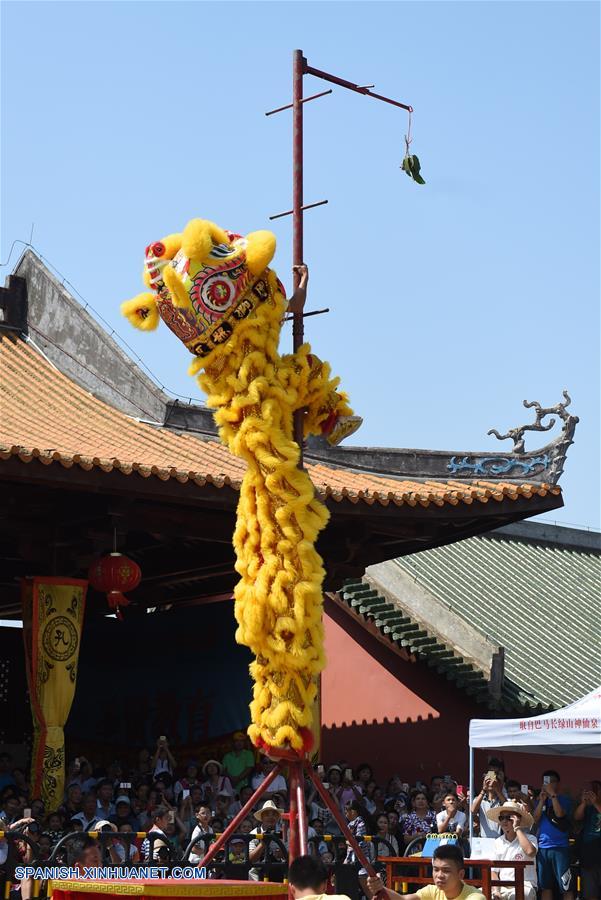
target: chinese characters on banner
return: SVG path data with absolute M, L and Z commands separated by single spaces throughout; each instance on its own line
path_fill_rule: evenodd
M 533 719 L 526 719 L 520 720 L 519 725 L 520 731 L 543 731 L 572 729 L 581 730 L 597 730 L 599 727 L 599 719 L 594 717 L 590 718 L 563 718 L 549 717 L 551 718 Z
M 56 809 L 62 801 L 64 792 L 64 727 L 70 711 L 75 690 L 87 585 L 87 581 L 54 577 L 33 577 L 21 581 L 26 669 L 34 728 L 31 780 L 32 797 L 42 797 L 48 809 Z

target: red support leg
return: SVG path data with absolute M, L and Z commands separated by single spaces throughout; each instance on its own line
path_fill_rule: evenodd
M 303 762 L 299 762 L 298 767 L 297 794 L 297 806 L 300 854 L 305 856 L 308 852 L 308 826 L 306 813 L 305 796 L 304 767 Z
M 348 825 L 341 812 L 328 793 L 315 773 L 310 763 L 307 760 L 305 763 L 306 771 L 311 781 L 327 807 L 329 809 L 341 830 L 343 835 L 354 851 L 359 862 L 367 871 L 370 876 L 377 874 L 372 865 L 365 855 L 358 843 L 356 838 L 349 829 Z
M 298 816 L 298 797 L 297 793 L 298 771 L 298 767 L 296 763 L 291 763 L 289 767 L 289 806 L 288 857 L 290 863 L 300 855 L 299 827 Z
M 300 855 L 306 855 L 308 851 L 307 844 L 307 823 L 304 790 L 304 764 L 300 760 L 289 763 L 289 864 Z
M 251 812 L 254 806 L 261 797 L 268 789 L 278 774 L 281 774 L 281 765 L 279 762 L 266 777 L 245 805 L 234 817 L 231 823 L 227 826 L 225 830 L 209 848 L 206 854 L 200 863 L 203 867 L 208 865 L 215 857 L 225 845 L 229 838 L 236 830 L 241 821 Z

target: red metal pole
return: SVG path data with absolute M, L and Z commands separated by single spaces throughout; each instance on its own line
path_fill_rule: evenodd
M 293 208 L 293 266 L 303 264 L 303 115 L 303 77 L 306 62 L 301 50 L 294 50 L 293 55 Z M 294 417 L 294 438 L 300 449 L 299 466 L 303 465 L 303 428 L 304 410 L 296 410 Z M 304 326 L 302 312 L 293 314 L 293 351 L 297 351 L 304 342 Z M 295 272 L 293 282 L 295 291 L 299 283 L 299 277 Z
M 291 763 L 289 766 L 289 826 L 288 839 L 289 843 L 288 848 L 289 864 L 293 862 L 301 853 L 300 846 L 299 823 L 298 818 L 298 794 L 297 790 L 298 780 L 298 763 Z
M 205 866 L 209 864 L 226 843 L 230 836 L 235 832 L 238 825 L 252 810 L 254 806 L 260 798 L 267 790 L 276 777 L 281 771 L 281 765 L 279 762 L 259 786 L 245 805 L 234 817 L 231 823 L 227 826 L 225 830 L 209 848 L 206 854 L 201 861 L 201 865 Z
M 308 829 L 306 812 L 305 797 L 304 768 L 303 763 L 299 761 L 298 768 L 298 776 L 296 789 L 297 793 L 297 807 L 300 855 L 306 855 L 308 852 Z

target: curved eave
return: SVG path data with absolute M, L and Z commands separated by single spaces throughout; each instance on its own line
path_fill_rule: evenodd
M 458 507 L 483 507 L 490 504 L 491 515 L 497 514 L 497 505 L 509 500 L 511 504 L 546 499 L 545 507 L 553 508 L 562 504 L 560 488 L 549 484 L 514 483 L 483 480 L 467 482 L 452 481 L 436 482 L 389 481 L 376 475 L 363 477 L 348 472 L 326 470 L 323 466 L 307 466 L 314 485 L 317 495 L 329 505 L 341 503 L 371 507 L 394 508 L 404 507 L 415 512 L 445 508 L 449 512 Z M 0 447 L 0 477 L 3 469 L 18 477 L 13 463 L 29 464 L 36 463 L 42 468 L 54 467 L 53 480 L 75 484 L 84 473 L 111 473 L 182 486 L 219 489 L 228 488 L 237 495 L 242 479 L 226 475 L 124 461 L 114 457 L 88 456 L 14 445 L 9 447 Z M 132 483 L 124 486 L 126 490 L 137 491 L 138 487 Z M 534 515 L 539 511 L 534 509 L 516 517 Z M 342 482 L 358 482 L 357 486 L 349 487 Z M 31 474 L 34 480 L 39 480 L 39 471 Z

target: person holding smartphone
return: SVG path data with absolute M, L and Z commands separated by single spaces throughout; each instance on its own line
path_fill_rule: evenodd
M 185 775 L 176 781 L 173 788 L 174 797 L 178 803 L 183 799 L 186 799 L 182 795 L 184 791 L 187 791 L 186 796 L 189 796 L 191 787 L 201 784 L 199 773 L 199 768 L 195 762 L 191 762 L 187 765 Z
M 506 798 L 503 792 L 503 783 L 494 769 L 490 769 L 484 776 L 482 789 L 474 799 L 471 805 L 471 813 L 476 816 L 479 824 L 479 833 L 481 837 L 499 837 L 501 832 L 498 823 L 489 819 L 488 814 L 491 809 L 502 806 Z
M 508 799 L 513 800 L 522 804 L 532 813 L 532 802 L 528 792 L 528 785 L 522 785 L 517 780 L 508 779 L 506 783 L 506 787 Z
M 555 886 L 563 895 L 564 900 L 572 900 L 573 896 L 569 844 L 569 815 L 571 811 L 571 801 L 567 796 L 559 794 L 560 776 L 556 770 L 547 770 L 543 775 L 543 783 L 533 815 L 535 824 L 538 825 L 539 849 L 537 857 L 537 870 L 539 886 L 542 893 L 541 900 L 552 900 Z
M 580 801 L 574 812 L 574 821 L 582 823 L 582 830 L 579 835 L 582 894 L 585 900 L 598 900 L 601 896 L 601 781 L 595 780 L 585 786 L 582 792 Z
M 155 779 L 162 773 L 167 773 L 172 776 L 177 764 L 175 759 L 172 755 L 166 735 L 161 735 L 157 741 L 155 752 L 152 759 L 151 766 Z
M 459 809 L 459 801 L 456 793 L 448 792 L 443 799 L 443 810 L 436 815 L 437 829 L 439 833 L 454 833 L 460 836 L 465 829 L 467 819 L 466 814 Z

